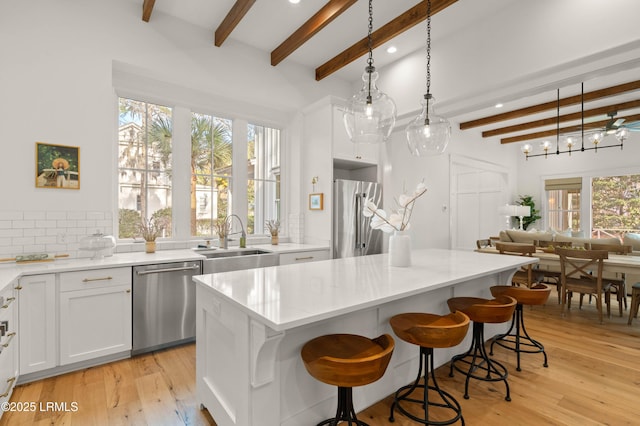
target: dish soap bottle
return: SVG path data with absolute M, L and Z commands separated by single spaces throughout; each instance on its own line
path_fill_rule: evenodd
M 241 234 L 239 245 L 240 248 L 246 248 L 246 234 L 244 230 L 243 230 Z

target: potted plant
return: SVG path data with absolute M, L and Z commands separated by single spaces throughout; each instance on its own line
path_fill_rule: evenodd
M 533 200 L 532 196 L 526 195 L 521 195 L 519 200 L 516 204 L 523 206 L 529 206 L 531 210 L 530 216 L 523 217 L 522 224 L 523 230 L 526 230 L 528 226 L 536 221 L 542 217 L 539 215 L 540 211 L 535 208 L 535 203 Z
M 156 217 L 152 217 L 149 219 L 142 218 L 139 224 L 138 229 L 139 233 L 145 241 L 145 251 L 148 253 L 154 253 L 156 249 L 156 238 L 160 236 L 166 225 L 166 224 L 163 220 Z
M 218 218 L 214 223 L 214 228 L 219 239 L 219 247 L 224 249 L 228 248 L 228 242 L 227 238 L 229 234 L 231 227 L 230 221 L 225 218 Z
M 278 238 L 280 222 L 276 220 L 266 220 L 265 225 L 268 229 L 271 235 L 271 244 L 274 245 L 278 245 L 278 242 L 279 238 Z

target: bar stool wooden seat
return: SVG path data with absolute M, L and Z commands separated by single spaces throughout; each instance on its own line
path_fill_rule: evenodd
M 494 286 L 490 288 L 491 294 L 495 297 L 504 295 L 513 297 L 517 302 L 513 315 L 510 327 L 506 333 L 493 336 L 489 354 L 493 356 L 493 346 L 496 344 L 517 353 L 517 371 L 521 371 L 520 362 L 520 353 L 542 353 L 544 357 L 543 367 L 548 367 L 547 356 L 543 345 L 539 342 L 530 337 L 525 327 L 523 312 L 523 305 L 542 305 L 546 303 L 549 297 L 551 291 L 551 287 L 544 284 L 536 284 L 530 288 L 510 286 Z
M 470 378 L 479 380 L 492 382 L 503 381 L 506 387 L 506 401 L 510 401 L 510 389 L 507 381 L 508 371 L 504 365 L 490 358 L 484 346 L 484 323 L 501 323 L 509 321 L 515 309 L 517 302 L 512 296 L 500 296 L 493 299 L 488 299 L 472 297 L 454 297 L 447 301 L 450 311 L 460 311 L 466 314 L 473 322 L 473 334 L 471 346 L 467 352 L 454 356 L 450 363 L 450 374 L 452 378 L 454 369 L 466 375 L 464 399 L 469 399 L 468 389 Z M 467 366 L 463 370 L 462 365 Z
M 367 426 L 367 424 L 357 419 L 353 405 L 352 394 L 352 387 L 366 385 L 374 382 L 381 378 L 386 370 L 394 348 L 394 340 L 388 333 L 372 339 L 362 336 L 350 334 L 331 334 L 317 337 L 306 343 L 301 350 L 301 356 L 305 367 L 311 376 L 320 381 L 338 387 L 338 403 L 335 417 L 321 422 L 317 425 L 336 425 L 341 421 L 347 421 L 349 425 Z
M 637 317 L 639 306 L 640 308 L 640 282 L 633 284 L 632 289 L 632 296 L 629 316 L 628 325 L 631 325 L 633 318 Z
M 401 387 L 396 391 L 390 411 L 389 421 L 394 422 L 394 409 L 398 411 L 416 422 L 427 425 L 448 425 L 461 420 L 464 425 L 460 404 L 450 393 L 441 390 L 436 380 L 434 369 L 433 349 L 457 346 L 465 337 L 469 327 L 469 317 L 461 312 L 455 312 L 444 316 L 426 313 L 407 313 L 396 315 L 390 319 L 390 324 L 397 337 L 407 342 L 420 347 L 420 358 L 417 378 L 414 383 Z M 453 411 L 453 416 L 447 420 L 434 421 L 429 409 L 435 407 L 436 413 L 449 411 Z M 423 418 L 418 417 L 408 411 L 406 403 L 413 403 L 418 404 L 423 408 L 424 414 Z M 434 402 L 429 399 L 429 390 L 437 393 L 441 402 Z M 420 399 L 410 397 L 416 389 L 422 389 L 423 393 Z M 420 384 L 421 376 L 424 367 L 424 381 Z M 428 385 L 431 378 L 432 385 Z

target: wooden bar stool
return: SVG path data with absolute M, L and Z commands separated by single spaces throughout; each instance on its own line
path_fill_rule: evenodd
M 454 369 L 466 375 L 464 399 L 469 399 L 468 388 L 470 378 L 489 382 L 504 381 L 506 388 L 506 401 L 510 401 L 510 389 L 507 381 L 508 371 L 504 365 L 497 361 L 490 359 L 484 345 L 484 323 L 500 323 L 507 322 L 512 316 L 517 303 L 516 299 L 509 296 L 500 296 L 493 299 L 488 299 L 472 297 L 458 297 L 452 298 L 447 301 L 450 311 L 460 311 L 466 314 L 473 322 L 473 334 L 471 346 L 467 352 L 453 357 L 450 364 L 450 374 L 452 378 Z M 468 367 L 464 370 L 459 364 L 463 364 Z
M 418 374 L 414 383 L 401 387 L 396 391 L 390 413 L 389 422 L 395 422 L 394 413 L 395 409 L 416 422 L 427 425 L 449 425 L 460 420 L 464 423 L 460 405 L 450 393 L 441 390 L 436 380 L 434 369 L 433 349 L 457 346 L 465 337 L 469 327 L 469 317 L 461 312 L 456 312 L 443 316 L 425 313 L 408 313 L 396 315 L 390 319 L 390 324 L 398 338 L 420 347 L 420 360 Z M 454 415 L 449 420 L 439 421 L 431 420 L 429 412 L 431 406 L 453 411 Z M 406 402 L 420 404 L 424 411 L 424 418 L 420 418 L 412 414 L 402 405 Z M 436 391 L 441 402 L 433 402 L 429 400 L 428 391 Z M 421 400 L 409 397 L 417 389 L 423 389 L 423 394 Z M 422 384 L 419 383 L 422 377 L 423 365 L 424 367 L 424 380 Z M 429 372 L 433 385 L 429 386 Z
M 357 419 L 353 405 L 352 394 L 352 387 L 366 385 L 374 382 L 381 378 L 389 363 L 394 347 L 394 340 L 390 335 L 384 334 L 374 339 L 370 339 L 363 336 L 348 334 L 332 334 L 315 338 L 305 344 L 301 351 L 301 356 L 305 366 L 310 375 L 322 382 L 338 387 L 338 403 L 335 417 L 321 422 L 317 425 L 336 425 L 341 421 L 347 421 L 349 425 L 367 426 L 367 424 Z
M 536 284 L 530 288 L 507 286 L 494 286 L 490 288 L 491 294 L 495 297 L 504 295 L 513 297 L 517 302 L 513 315 L 511 324 L 509 329 L 506 333 L 493 336 L 489 354 L 493 356 L 493 347 L 495 343 L 505 348 L 516 352 L 517 356 L 517 371 L 521 371 L 520 362 L 520 353 L 541 353 L 545 356 L 543 366 L 548 368 L 547 355 L 542 344 L 530 337 L 525 327 L 523 313 L 523 305 L 542 305 L 546 303 L 549 297 L 552 288 L 544 284 Z
M 632 289 L 632 294 L 631 305 L 629 315 L 628 325 L 632 325 L 632 319 L 637 317 L 638 311 L 640 304 L 640 282 L 633 284 Z

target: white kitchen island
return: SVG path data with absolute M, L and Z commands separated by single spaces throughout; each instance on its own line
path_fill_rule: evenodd
M 412 266 L 407 268 L 389 267 L 386 254 L 197 276 L 196 376 L 198 401 L 208 409 L 219 426 L 313 425 L 335 414 L 337 388 L 316 381 L 307 373 L 300 357 L 300 350 L 305 342 L 317 336 L 332 333 L 350 333 L 373 337 L 386 333 L 394 335 L 387 321 L 395 314 L 405 312 L 448 313 L 446 300 L 455 296 L 491 297 L 488 288 L 493 285 L 510 283 L 511 277 L 519 267 L 538 260 L 519 256 L 491 256 L 475 252 L 429 249 L 412 252 Z M 370 406 L 415 379 L 419 350 L 396 338 L 396 348 L 385 375 L 376 383 L 353 389 L 356 412 Z M 439 366 L 467 348 L 471 335 L 459 347 L 434 351 Z M 487 337 L 506 326 L 487 329 Z

